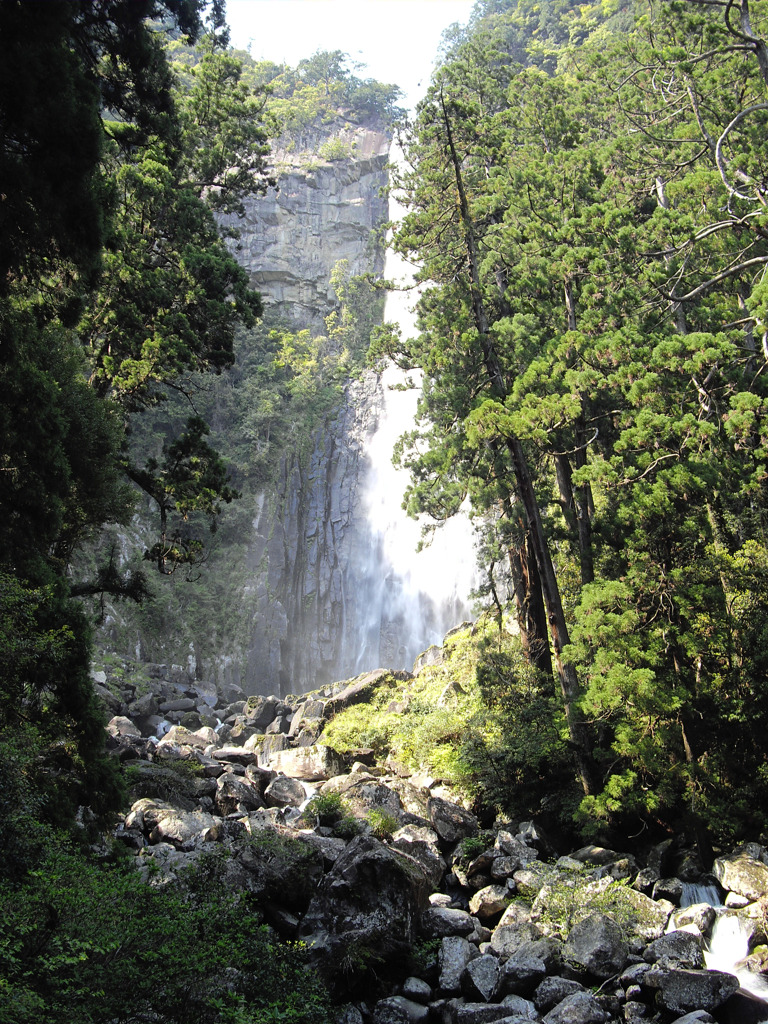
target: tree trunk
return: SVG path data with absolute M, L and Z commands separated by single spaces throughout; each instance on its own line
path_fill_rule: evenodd
M 518 493 L 525 515 L 530 540 L 541 581 L 541 585 L 575 765 L 585 794 L 595 794 L 599 788 L 599 780 L 592 752 L 589 731 L 579 712 L 580 687 L 575 667 L 563 660 L 563 649 L 569 642 L 568 630 L 556 575 L 546 539 L 530 470 L 520 440 L 513 435 L 504 439 L 511 458 Z M 503 401 L 508 393 L 499 359 L 489 333 L 490 325 L 481 290 L 477 241 L 464 186 L 460 163 L 454 143 L 450 120 L 442 92 L 441 103 L 449 150 L 458 191 L 461 220 L 464 231 L 470 274 L 470 292 L 475 324 L 478 331 L 483 359 L 493 397 Z

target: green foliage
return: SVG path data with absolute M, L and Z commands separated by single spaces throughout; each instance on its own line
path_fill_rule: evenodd
M 383 810 L 379 809 L 369 809 L 365 815 L 365 819 L 370 828 L 372 835 L 376 838 L 383 841 L 391 838 L 392 834 L 398 829 L 399 825 L 398 821 L 394 816 Z
M 215 865 L 194 869 L 186 884 L 149 887 L 135 872 L 118 867 L 95 866 L 64 847 L 52 846 L 40 868 L 21 884 L 0 883 L 0 987 L 5 997 L 0 1012 L 2 1024 L 20 1024 L 40 1019 L 41 1013 L 52 1024 L 68 1021 L 72 1024 L 128 1021 L 143 1015 L 168 1024 L 222 1024 L 224 1021 L 326 1024 L 331 1019 L 321 984 L 306 967 L 301 946 L 277 944 L 246 899 L 226 896 L 217 880 Z M 206 878 L 204 885 L 195 877 L 194 870 L 202 871 Z
M 346 814 L 332 825 L 334 837 L 346 840 L 351 840 L 364 831 L 364 825 L 361 820 L 350 814 Z
M 350 810 L 348 804 L 337 792 L 317 793 L 309 802 L 304 811 L 304 815 L 310 819 L 315 818 L 319 824 L 325 826 L 336 825 L 350 816 Z
M 493 844 L 493 837 L 492 833 L 484 832 L 474 836 L 468 836 L 463 838 L 459 844 L 459 850 L 461 861 L 466 864 L 470 862 L 482 853 Z
M 244 68 L 243 79 L 257 88 L 266 88 L 270 95 L 268 109 L 277 122 L 283 143 L 316 133 L 321 126 L 352 121 L 390 127 L 404 112 L 395 105 L 400 94 L 399 87 L 356 77 L 349 67 L 350 57 L 338 51 L 318 51 L 294 68 L 267 61 L 254 62 L 247 54 L 238 52 L 237 57 L 242 60 Z
M 690 4 L 642 8 L 633 27 L 618 6 L 489 2 L 478 5 L 468 32 L 454 34 L 407 144 L 409 165 L 399 182 L 408 210 L 395 244 L 423 267 L 418 338 L 385 340 L 404 364 L 423 368 L 422 424 L 401 445 L 401 461 L 413 471 L 408 509 L 445 517 L 467 497 L 485 517 L 486 592 L 502 615 L 513 596 L 521 637 L 521 652 L 489 652 L 477 676 L 484 698 L 509 725 L 461 755 L 477 772 L 485 759 L 492 794 L 511 786 L 528 805 L 554 790 L 564 813 L 573 811 L 582 785 L 581 825 L 594 831 L 680 825 L 702 837 L 704 820 L 723 836 L 746 836 L 761 829 L 765 757 L 751 733 L 766 729 L 764 673 L 747 650 L 763 631 L 764 605 L 758 597 L 748 622 L 738 614 L 743 593 L 765 593 L 765 384 L 760 340 L 765 309 L 762 274 L 768 259 L 761 209 L 766 172 L 764 110 L 768 73 L 762 54 L 763 14 L 738 3 L 741 21 L 760 41 L 747 58 L 734 22 L 717 6 Z M 745 761 L 725 767 L 736 740 L 741 697 L 749 695 L 753 711 L 742 716 Z M 558 688 L 549 680 L 550 647 Z

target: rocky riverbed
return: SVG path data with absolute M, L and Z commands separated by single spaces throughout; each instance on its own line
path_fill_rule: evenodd
M 768 1005 L 742 987 L 732 970 L 706 969 L 707 948 L 718 919 L 731 919 L 743 941 L 742 975 L 759 987 L 768 973 L 768 851 L 756 842 L 721 855 L 707 876 L 694 856 L 680 851 L 671 839 L 638 856 L 592 845 L 570 852 L 555 849 L 538 823 L 498 820 L 487 830 L 438 779 L 412 774 L 396 763 L 377 764 L 365 749 L 343 757 L 323 742 L 323 725 L 341 709 L 365 700 L 390 674 L 380 670 L 302 697 L 220 700 L 211 688 L 157 665 L 152 693 L 140 696 L 127 684 L 101 692 L 115 714 L 108 726 L 108 745 L 127 768 L 133 804 L 115 834 L 135 856 L 148 884 L 161 885 L 182 877 L 186 867 L 212 856 L 232 891 L 255 895 L 263 919 L 285 940 L 303 940 L 339 1003 L 338 1024 L 474 1024 L 540 1022 L 552 1024 L 756 1022 L 768 1019 Z M 698 901 L 703 892 L 720 907 Z

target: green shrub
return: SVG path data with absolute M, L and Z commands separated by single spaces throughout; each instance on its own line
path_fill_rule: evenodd
M 352 143 L 342 138 L 341 136 L 336 135 L 329 138 L 320 145 L 318 152 L 319 156 L 324 160 L 329 161 L 335 161 L 350 158 L 354 152 L 354 147 Z
M 327 826 L 333 826 L 342 819 L 349 816 L 351 812 L 349 806 L 339 794 L 334 792 L 316 794 L 308 803 L 304 811 L 304 816 L 310 819 L 315 818 L 320 825 Z
M 215 860 L 204 863 L 199 884 L 146 885 L 135 870 L 96 865 L 64 846 L 51 849 L 42 866 L 21 884 L 0 883 L 0 1024 L 115 1024 L 139 1019 L 175 1024 L 331 1024 L 327 998 L 314 972 L 308 971 L 303 947 L 276 942 L 244 892 L 234 898 L 224 891 Z
M 467 863 L 471 862 L 493 844 L 494 839 L 492 833 L 488 832 L 482 832 L 476 836 L 468 836 L 462 839 L 459 844 L 460 858 L 462 862 Z
M 364 827 L 362 822 L 357 818 L 352 815 L 347 815 L 333 825 L 333 836 L 347 840 L 354 838 L 362 832 Z
M 365 817 L 373 835 L 377 838 L 381 840 L 389 839 L 394 832 L 399 828 L 399 822 L 394 816 L 383 810 L 379 809 L 372 809 L 366 812 Z

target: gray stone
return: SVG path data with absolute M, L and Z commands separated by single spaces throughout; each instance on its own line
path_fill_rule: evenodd
M 484 921 L 492 918 L 504 912 L 511 900 L 510 890 L 506 886 L 490 885 L 479 890 L 471 897 L 469 906 L 472 913 Z
M 384 960 L 403 955 L 414 941 L 421 912 L 427 904 L 428 888 L 423 871 L 411 858 L 389 848 L 370 835 L 362 835 L 352 840 L 321 881 L 301 925 L 300 935 L 305 938 L 327 936 L 334 948 L 336 938 L 345 943 L 354 942 L 374 948 Z
M 318 744 L 311 746 L 280 750 L 271 752 L 267 760 L 267 766 L 290 777 L 310 782 L 327 780 L 341 773 L 343 769 L 343 761 L 336 751 L 326 745 Z M 260 758 L 259 764 L 265 764 Z
M 186 711 L 195 709 L 196 704 L 193 698 L 177 698 L 179 699 L 167 700 L 160 703 L 159 710 L 164 713 L 172 711 Z
M 456 1000 L 448 1009 L 450 1024 L 491 1024 L 512 1021 L 536 1020 L 536 1016 L 526 1016 L 517 1012 L 514 1008 L 503 1004 L 473 1003 L 460 1003 Z
M 210 833 L 215 832 L 217 820 L 211 815 L 199 810 L 189 811 L 174 811 L 170 813 L 164 814 L 158 820 L 149 837 L 151 842 L 169 842 L 178 849 L 186 851 L 194 849 L 202 842 L 216 837 Z
M 768 865 L 746 853 L 737 853 L 732 855 L 717 858 L 714 863 L 713 872 L 724 889 L 732 891 L 751 900 L 756 900 L 768 895 Z
M 533 1002 L 522 997 L 516 994 L 507 994 L 501 1001 L 501 1005 L 507 1012 L 516 1017 L 531 1020 L 538 1020 L 538 1013 Z
M 125 716 L 118 715 L 113 717 L 106 726 L 106 730 L 108 734 L 114 737 L 130 737 L 141 738 L 141 731 L 130 719 Z
M 734 975 L 719 971 L 705 971 L 655 967 L 645 975 L 644 982 L 647 987 L 657 990 L 657 1000 L 664 1009 L 683 1014 L 698 1009 L 714 1011 L 739 989 L 739 981 Z
M 665 935 L 654 941 L 647 946 L 643 954 L 644 960 L 649 963 L 691 968 L 700 968 L 704 966 L 704 960 L 701 939 L 692 933 L 684 931 L 676 931 Z
M 526 942 L 540 938 L 542 934 L 536 924 L 532 922 L 530 909 L 525 905 L 518 903 L 512 903 L 505 912 L 492 934 L 491 945 L 495 952 L 501 957 L 505 959 L 515 953 Z
M 530 995 L 546 976 L 547 969 L 543 959 L 518 951 L 505 961 L 503 967 L 500 985 L 500 990 L 508 994 Z
M 402 996 L 393 996 L 378 1001 L 374 1007 L 373 1018 L 373 1024 L 420 1024 L 428 1019 L 429 1011 L 427 1007 L 417 1002 L 412 1001 Z
M 605 914 L 593 913 L 572 928 L 567 938 L 564 950 L 565 957 L 570 962 L 598 978 L 605 979 L 620 973 L 626 962 L 628 947 L 620 926 L 611 918 Z
M 443 938 L 439 956 L 439 987 L 444 993 L 455 994 L 461 991 L 461 983 L 463 974 L 469 962 L 480 955 L 476 947 L 460 936 L 452 935 Z
M 651 895 L 655 901 L 663 899 L 668 900 L 675 904 L 680 905 L 683 893 L 683 883 L 681 879 L 673 877 L 660 879 L 654 883 Z
M 670 920 L 670 926 L 675 929 L 694 928 L 698 934 L 703 935 L 709 932 L 717 916 L 715 909 L 708 904 L 700 903 L 690 905 L 673 913 Z
M 300 807 L 307 798 L 304 787 L 300 781 L 286 776 L 276 776 L 267 786 L 264 791 L 264 799 L 268 807 Z
M 545 1015 L 543 1019 L 543 1024 L 603 1024 L 610 1019 L 608 1014 L 592 994 L 582 990 L 568 996 Z
M 555 976 L 545 978 L 536 989 L 534 996 L 534 1004 L 539 1012 L 546 1013 L 567 998 L 575 993 L 584 991 L 584 985 L 574 980 Z
M 469 1001 L 476 1001 L 489 1002 L 493 1000 L 498 990 L 500 977 L 500 968 L 498 959 L 492 955 L 486 954 L 470 960 L 465 969 L 461 983 L 463 992 Z
M 258 753 L 240 746 L 233 745 L 231 746 L 221 747 L 210 751 L 210 756 L 217 760 L 232 764 L 238 764 L 245 767 L 258 761 Z
M 425 910 L 422 916 L 422 928 L 426 935 L 433 937 L 439 937 L 459 935 L 468 935 L 474 930 L 475 924 L 470 914 L 464 911 L 457 909 L 431 906 Z
M 264 807 L 264 802 L 256 786 L 230 772 L 226 772 L 216 780 L 217 789 L 215 799 L 216 806 L 219 812 L 223 816 L 234 813 L 244 813 Z
M 515 870 L 523 867 L 530 862 L 538 859 L 538 851 L 528 846 L 508 832 L 502 830 L 497 835 L 495 842 L 495 848 L 501 856 L 517 861 Z
M 429 797 L 427 808 L 429 819 L 441 839 L 448 843 L 454 843 L 468 836 L 476 835 L 478 831 L 478 825 L 476 817 L 456 804 L 438 797 Z
M 427 982 L 420 978 L 416 977 L 409 977 L 404 982 L 402 988 L 402 994 L 408 999 L 425 1005 L 428 1004 L 432 997 L 432 988 Z
M 417 840 L 395 839 L 392 846 L 414 858 L 422 867 L 432 888 L 435 889 L 439 887 L 446 870 L 446 865 L 444 860 L 433 844 Z M 398 830 L 394 835 L 398 835 L 403 830 Z
M 714 1018 L 707 1011 L 701 1010 L 696 1010 L 676 1019 L 672 1024 L 714 1024 Z
M 158 750 L 161 751 L 167 747 L 175 745 L 192 747 L 203 750 L 218 738 L 214 732 L 214 739 L 207 738 L 189 730 L 180 725 L 174 725 L 168 731 L 160 740 L 158 744 Z

